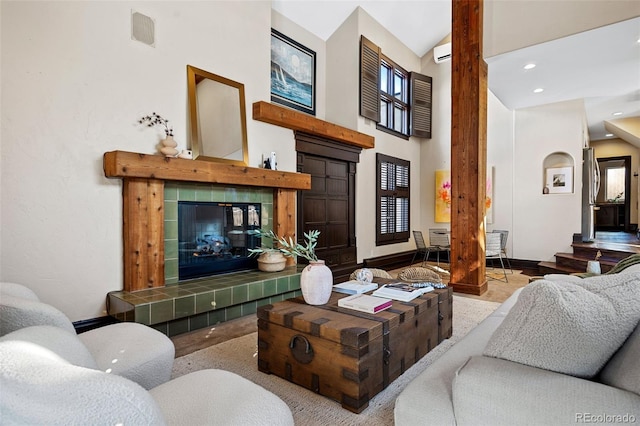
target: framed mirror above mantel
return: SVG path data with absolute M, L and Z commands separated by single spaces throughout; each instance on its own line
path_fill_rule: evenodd
M 191 133 L 191 147 L 194 157 L 200 160 L 222 162 L 230 164 L 248 165 L 248 150 L 246 120 L 246 110 L 244 84 L 232 80 L 187 64 L 187 79 Z

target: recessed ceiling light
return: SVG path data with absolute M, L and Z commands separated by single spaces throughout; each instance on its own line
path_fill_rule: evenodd
M 610 137 L 615 136 L 611 133 L 609 133 L 605 134 L 606 137 Z
M 616 111 L 618 112 L 613 112 L 612 115 L 615 116 L 619 116 L 623 114 L 621 111 Z
M 532 91 L 535 93 L 540 93 L 544 91 L 544 89 L 542 88 L 537 88 Z
M 529 70 L 535 68 L 536 66 L 537 65 L 533 63 L 529 63 L 527 64 L 523 67 L 525 70 Z

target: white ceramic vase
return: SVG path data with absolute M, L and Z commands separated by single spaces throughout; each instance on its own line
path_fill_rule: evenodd
M 300 278 L 301 289 L 305 303 L 312 305 L 319 305 L 326 304 L 330 298 L 333 285 L 333 277 L 330 268 L 326 266 L 324 260 L 319 260 L 315 262 L 310 262 L 303 270 Z
M 268 251 L 261 254 L 258 258 L 258 270 L 266 272 L 274 272 L 281 271 L 285 268 L 286 264 L 286 258 L 281 252 L 277 251 Z

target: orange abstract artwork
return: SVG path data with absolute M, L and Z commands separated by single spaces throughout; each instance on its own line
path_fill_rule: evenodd
M 435 175 L 435 223 L 449 223 L 451 219 L 451 176 L 449 170 L 436 170 Z M 494 168 L 492 166 L 487 168 L 486 189 L 485 212 L 487 223 L 493 223 L 493 174 Z
M 435 175 L 435 223 L 446 223 L 450 222 L 451 206 L 451 179 L 449 170 L 436 170 Z

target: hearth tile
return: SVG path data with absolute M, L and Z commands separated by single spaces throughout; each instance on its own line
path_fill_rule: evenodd
M 135 322 L 147 325 L 151 324 L 150 315 L 150 304 L 145 304 L 143 305 L 136 305 L 134 310 L 135 314 Z
M 171 337 L 183 333 L 190 331 L 189 328 L 189 318 L 182 318 L 172 321 L 168 322 L 168 336 Z
M 276 279 L 272 279 L 270 280 L 266 280 L 264 281 L 263 292 L 264 296 L 272 296 L 276 294 L 277 294 L 277 281 Z
M 228 321 L 234 319 L 239 318 L 242 316 L 242 312 L 241 305 L 236 305 L 226 309 L 226 320 Z
M 270 298 L 262 298 L 264 299 L 257 300 L 257 307 L 259 307 L 267 305 L 271 303 L 271 302 Z
M 255 300 L 259 299 L 263 297 L 263 283 L 261 280 L 260 282 L 256 282 L 248 284 L 248 300 Z
M 277 284 L 276 288 L 278 293 L 282 293 L 286 292 L 290 290 L 289 285 L 289 281 L 288 277 L 284 277 L 282 278 L 278 278 L 277 280 Z
M 232 292 L 233 296 L 232 300 L 233 304 L 237 304 L 246 302 L 248 299 L 248 285 L 244 284 L 240 284 L 242 285 L 236 285 L 232 288 L 233 294 Z
M 195 296 L 191 294 L 191 296 L 176 298 L 174 302 L 175 303 L 175 307 L 174 318 L 180 318 L 195 314 Z
M 189 317 L 189 331 L 191 331 L 203 328 L 208 326 L 209 324 L 209 317 L 208 313 L 201 313 L 203 314 L 199 314 Z
M 168 335 L 168 324 L 169 323 L 165 322 L 164 323 L 149 325 L 153 328 L 162 333 L 166 335 Z
M 221 322 L 227 321 L 226 320 L 226 312 L 225 308 L 220 310 L 210 311 L 208 314 L 208 318 L 209 326 L 215 325 Z
M 220 308 L 230 306 L 232 303 L 232 299 L 231 288 L 216 290 L 215 293 L 216 308 Z
M 251 301 L 242 305 L 242 316 L 243 316 L 251 314 L 255 314 L 257 311 L 257 302 L 255 301 Z
M 150 311 L 150 319 L 152 324 L 169 321 L 174 319 L 174 307 L 173 300 L 166 300 L 160 302 L 152 303 Z
M 216 308 L 212 304 L 215 300 L 215 291 L 208 291 L 208 292 L 196 294 L 195 303 L 195 312 L 198 313 L 206 312 Z
M 294 275 L 289 276 L 289 289 L 292 290 L 296 290 L 300 289 L 300 275 L 298 274 Z

